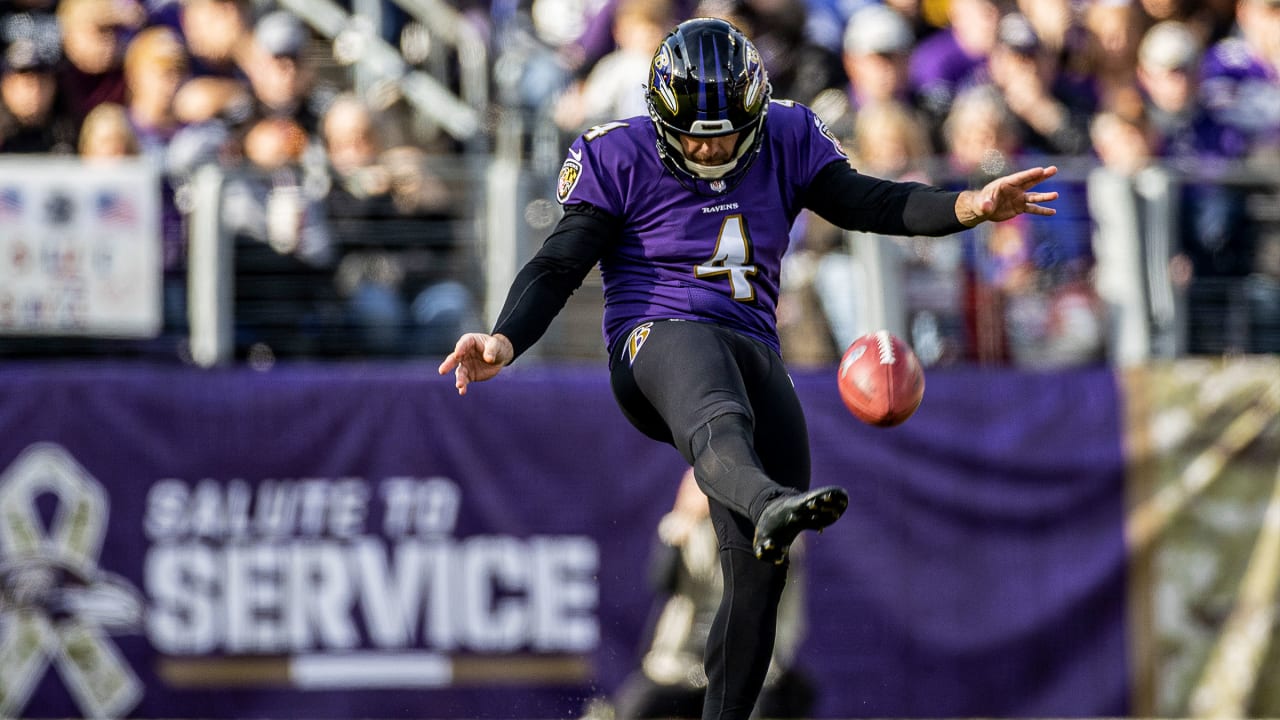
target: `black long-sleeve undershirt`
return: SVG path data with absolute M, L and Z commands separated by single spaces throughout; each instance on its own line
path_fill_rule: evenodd
M 588 203 L 565 206 L 565 214 L 534 257 L 517 273 L 493 331 L 508 337 L 517 357 L 534 344 L 544 333 L 575 290 L 622 232 L 622 220 Z M 954 215 L 957 194 L 919 183 L 887 181 L 858 173 L 841 160 L 822 168 L 801 199 L 804 206 L 841 228 L 882 234 L 940 236 L 967 229 Z
M 956 217 L 955 208 L 958 192 L 948 191 L 921 183 L 890 181 L 858 173 L 843 161 L 835 161 L 821 169 L 801 199 L 804 206 L 835 225 L 844 229 L 888 235 L 919 236 L 942 236 L 956 233 L 968 229 Z
M 504 335 L 511 341 L 517 357 L 530 347 L 541 337 L 572 294 L 580 286 L 587 275 L 621 233 L 622 221 L 592 205 L 583 203 L 565 206 L 565 213 L 533 258 L 517 273 L 493 331 Z

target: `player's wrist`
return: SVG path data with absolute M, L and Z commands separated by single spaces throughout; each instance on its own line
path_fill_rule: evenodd
M 496 365 L 505 366 L 511 363 L 514 359 L 515 355 L 514 344 L 507 336 L 501 333 L 495 333 L 491 336 L 499 342 L 499 347 L 496 357 Z
M 967 227 L 973 227 L 986 220 L 981 211 L 981 205 L 979 192 L 972 190 L 964 190 L 957 196 L 955 204 L 955 214 L 958 222 Z

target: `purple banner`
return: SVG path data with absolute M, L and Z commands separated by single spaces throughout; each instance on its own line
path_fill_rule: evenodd
M 634 668 L 654 598 L 644 575 L 654 527 L 673 499 L 683 465 L 679 454 L 631 429 L 614 406 L 603 367 L 538 367 L 530 363 L 461 397 L 428 365 L 279 367 L 267 373 L 118 365 L 9 365 L 0 374 L 0 716 L 529 718 L 575 716 L 590 695 L 611 691 Z M 1109 372 L 1014 375 L 950 370 L 931 374 L 924 404 L 912 421 L 890 431 L 861 426 L 844 411 L 827 372 L 797 375 L 813 438 L 815 482 L 843 484 L 854 500 L 845 519 L 809 544 L 808 625 L 803 665 L 818 686 L 817 717 L 1068 716 L 1124 715 L 1129 705 L 1125 635 L 1124 483 L 1115 386 Z
M 929 373 L 925 399 L 915 417 L 888 432 L 851 422 L 821 376 L 802 385 L 814 450 L 814 483 L 835 481 L 851 491 L 851 514 L 810 546 L 813 552 L 811 666 L 824 690 L 817 714 L 829 717 L 1045 717 L 1124 716 L 1130 704 L 1125 625 L 1126 556 L 1123 535 L 1125 482 L 1115 382 L 1109 371 L 1022 373 L 954 370 Z

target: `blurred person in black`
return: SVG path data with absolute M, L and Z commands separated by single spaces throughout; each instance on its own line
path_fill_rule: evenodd
M 253 118 L 277 117 L 286 118 L 295 122 L 311 135 L 318 133 L 320 115 L 335 93 L 316 83 L 313 64 L 304 52 L 310 37 L 308 31 L 297 17 L 285 11 L 275 11 L 262 16 L 254 26 L 252 43 L 243 67 L 252 89 L 254 103 Z
M 75 151 L 77 127 L 68 117 L 56 115 L 57 83 L 55 74 L 56 48 L 43 48 L 30 38 L 24 38 L 9 44 L 0 60 L 0 153 L 70 153 Z
M 295 122 L 286 118 L 265 118 L 255 122 L 246 135 L 243 143 L 245 166 L 228 183 L 222 215 L 228 229 L 238 236 L 252 239 L 266 245 L 277 254 L 293 258 L 310 267 L 324 267 L 333 260 L 333 250 L 321 202 L 305 181 L 303 159 L 309 139 L 304 129 Z
M 988 59 L 986 74 L 1002 94 L 1009 109 L 1017 119 L 1023 143 L 1027 150 L 1052 155 L 1076 155 L 1089 151 L 1088 120 L 1096 108 L 1095 92 L 1087 79 L 1067 75 L 1060 66 L 1058 55 L 1042 43 L 1031 23 L 1021 13 L 1009 13 L 1002 17 L 998 26 L 998 40 Z
M 227 166 L 230 171 L 223 193 L 222 224 L 234 239 L 236 344 L 237 352 L 252 351 L 255 345 L 264 344 L 278 355 L 305 356 L 329 352 L 341 326 L 340 312 L 332 287 L 334 250 L 319 183 L 312 181 L 309 174 L 317 171 L 303 161 L 310 139 L 299 123 L 281 116 L 258 119 L 243 137 L 243 163 Z
M 908 64 L 909 82 L 913 98 L 923 113 L 936 145 L 943 146 L 942 127 L 959 92 L 973 82 L 975 74 L 982 70 L 997 41 L 1000 4 L 992 0 L 950 0 L 946 6 L 948 27 L 920 41 L 913 50 Z
M 445 353 L 465 323 L 474 320 L 475 308 L 470 292 L 456 277 L 456 256 L 462 253 L 452 232 L 453 199 L 443 180 L 429 169 L 426 155 L 419 149 L 395 142 L 390 124 L 352 94 L 339 95 L 322 117 L 322 134 L 332 184 L 325 201 L 338 260 L 335 283 L 360 343 L 359 351 L 378 354 Z
M 390 175 L 378 159 L 385 148 L 385 135 L 379 119 L 366 104 L 353 94 L 343 94 L 336 97 L 323 116 L 321 124 L 321 137 L 328 162 L 333 185 L 327 198 L 330 215 L 338 217 L 381 217 L 395 214 L 395 204 L 391 194 Z
M 57 18 L 60 27 L 65 58 L 58 71 L 59 99 L 61 111 L 78 122 L 101 102 L 125 103 L 126 84 L 122 65 L 126 46 L 132 36 L 142 25 L 146 15 L 142 6 L 133 0 L 61 0 L 57 5 Z

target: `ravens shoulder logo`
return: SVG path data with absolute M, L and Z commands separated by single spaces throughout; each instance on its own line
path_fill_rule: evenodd
M 581 175 L 582 166 L 580 162 L 572 158 L 565 159 L 565 161 L 559 173 L 557 185 L 557 199 L 562 204 L 567 201 L 570 195 L 577 183 Z

